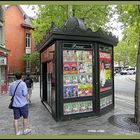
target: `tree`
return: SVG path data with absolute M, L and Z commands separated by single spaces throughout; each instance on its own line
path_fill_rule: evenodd
M 94 31 L 101 27 L 105 29 L 104 25 L 106 24 L 109 19 L 109 18 L 108 14 L 111 8 L 112 7 L 110 7 L 106 5 L 68 5 L 47 5 L 40 7 L 38 18 L 33 21 L 33 25 L 35 29 L 35 32 L 33 32 L 33 35 L 36 41 L 36 43 L 39 43 L 46 34 L 50 28 L 53 21 L 57 27 L 61 27 L 64 23 L 70 16 L 74 16 L 80 18 L 84 18 L 85 20 L 85 22 L 89 28 L 90 28 Z
M 122 5 L 117 7 L 117 11 L 120 16 L 119 15 L 119 20 L 124 23 L 125 34 L 127 37 L 127 41 L 132 44 L 133 47 L 137 47 L 138 51 L 137 52 L 136 71 L 136 75 L 135 92 L 135 116 L 134 118 L 137 124 L 140 125 L 140 89 L 139 91 L 140 87 L 140 21 L 140 5 Z
M 114 55 L 115 61 L 117 61 L 120 67 L 121 66 L 123 65 L 123 67 L 126 67 L 128 63 L 127 47 L 126 42 L 124 41 L 120 41 L 115 49 L 115 54 Z
M 117 47 L 114 48 L 115 52 L 114 54 L 115 62 L 118 62 L 119 66 L 122 66 L 123 64 L 123 67 L 130 66 L 135 67 L 136 65 L 136 57 L 137 47 L 136 42 L 133 42 L 133 43 L 129 41 L 128 42 L 128 38 L 124 38 L 118 43 Z
M 29 55 L 30 54 L 24 54 L 22 57 L 23 60 L 26 61 L 30 62 L 31 63 L 32 71 L 37 75 L 39 70 L 38 70 L 40 63 L 40 59 L 39 61 L 40 57 L 39 59 L 39 53 L 37 51 L 33 52 L 33 53 Z

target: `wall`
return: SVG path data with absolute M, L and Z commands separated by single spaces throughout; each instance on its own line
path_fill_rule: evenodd
M 6 48 L 10 50 L 10 52 L 8 58 L 9 68 L 9 72 L 12 73 L 17 71 L 21 72 L 25 72 L 26 64 L 22 59 L 22 57 L 25 52 L 25 36 L 26 32 L 31 32 L 27 29 L 23 29 L 25 28 L 21 27 L 21 24 L 24 23 L 24 19 L 22 11 L 17 7 L 19 6 L 11 6 L 7 8 L 5 14 L 5 25 L 6 43 Z

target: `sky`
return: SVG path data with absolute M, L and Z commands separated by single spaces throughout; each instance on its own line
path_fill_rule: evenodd
M 33 17 L 36 15 L 33 11 L 32 9 L 31 11 L 31 6 L 29 5 L 20 5 L 25 12 L 28 16 Z M 35 6 L 35 5 L 34 4 L 34 6 Z
M 112 22 L 111 20 L 109 25 L 116 28 L 117 29 L 111 30 L 109 31 L 113 33 L 112 34 L 116 36 L 116 38 L 117 36 L 120 41 L 122 38 L 122 29 L 121 31 L 120 26 L 123 24 L 116 22 L 118 21 L 112 20 Z M 33 17 L 36 15 L 33 11 L 32 9 L 31 11 L 31 5 L 29 8 L 29 5 L 20 5 L 25 12 L 28 16 Z

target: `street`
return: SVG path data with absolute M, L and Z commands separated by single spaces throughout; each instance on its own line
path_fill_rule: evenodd
M 115 93 L 118 95 L 127 97 L 125 96 L 127 96 L 131 98 L 134 98 L 135 86 L 135 82 L 133 80 L 135 75 L 116 75 L 114 78 L 115 89 Z
M 135 84 L 135 75 L 117 75 L 114 77 L 115 97 L 115 106 L 120 107 L 123 111 L 123 109 L 127 108 L 126 112 L 128 112 L 128 114 L 134 114 L 134 100 Z
M 119 128 L 113 125 L 108 122 L 108 118 L 113 115 L 118 114 L 133 114 L 134 112 L 134 102 L 131 96 L 131 98 L 130 99 L 130 95 L 133 94 L 134 87 L 134 82 L 129 79 L 126 78 L 130 76 L 115 76 L 115 109 L 101 116 L 94 116 L 86 118 L 76 119 L 65 121 L 56 122 L 48 111 L 43 105 L 40 100 L 40 92 L 39 83 L 35 83 L 33 91 L 32 102 L 29 106 L 29 125 L 32 130 L 32 134 L 116 134 L 116 135 L 120 134 L 131 135 L 135 134 L 139 134 L 140 133 L 128 131 L 122 128 Z M 14 134 L 13 121 L 13 117 L 12 110 L 8 109 L 8 105 L 11 98 L 6 95 L 2 95 L 1 97 L 0 95 L 0 104 L 1 102 L 0 109 L 0 134 Z M 129 95 L 125 97 L 127 92 L 124 91 L 128 88 L 127 87 L 125 88 L 122 86 L 126 86 L 129 85 L 130 89 L 126 91 L 129 91 Z M 22 121 L 20 121 L 20 127 L 22 127 Z M 119 95 L 123 94 L 123 96 Z

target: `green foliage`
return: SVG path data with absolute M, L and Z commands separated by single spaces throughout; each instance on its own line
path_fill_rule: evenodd
M 32 69 L 34 69 L 35 72 L 37 68 L 39 68 L 40 63 L 39 52 L 36 51 L 34 52 L 33 53 L 29 55 L 30 54 L 24 54 L 22 57 L 23 60 L 25 61 L 29 61 L 31 63 Z
M 123 34 L 124 36 L 123 40 L 118 44 L 115 50 L 115 61 L 121 61 L 125 62 L 126 61 L 124 57 L 123 58 L 124 54 L 122 53 L 126 52 L 127 56 L 126 55 L 127 63 L 128 65 L 132 66 L 136 66 L 137 51 L 139 42 L 140 32 L 140 14 L 137 5 L 118 5 L 116 11 L 118 15 L 119 13 L 119 18 L 118 18 L 120 22 L 122 22 L 124 26 L 123 25 L 124 30 Z M 124 48 L 124 44 L 125 46 L 125 51 Z
M 54 22 L 56 26 L 60 27 L 64 22 L 67 18 L 67 7 L 64 5 L 50 5 L 46 6 L 40 7 L 40 12 L 38 16 L 38 18 L 33 21 L 33 25 L 35 28 L 35 32 L 34 30 L 33 35 L 36 41 L 36 43 L 39 43 L 42 39 L 45 34 L 46 36 L 46 34 L 51 26 L 51 23 Z
M 33 33 L 33 35 L 35 39 L 37 44 L 42 40 L 43 36 L 45 36 L 51 26 L 51 23 L 54 22 L 57 27 L 61 27 L 64 23 L 70 16 L 74 16 L 80 18 L 84 18 L 88 28 L 91 28 L 92 30 L 96 30 L 100 27 L 104 27 L 105 23 L 109 20 L 108 12 L 109 14 L 110 7 L 105 5 L 104 6 L 100 5 L 70 5 L 72 6 L 64 5 L 46 5 L 42 7 L 40 7 L 40 11 L 37 18 L 33 21 L 33 25 L 35 29 L 35 30 Z

